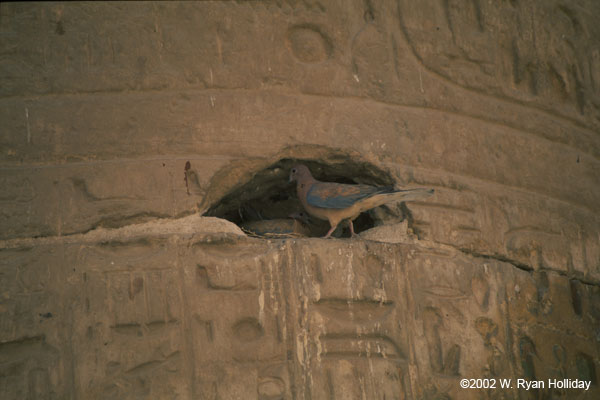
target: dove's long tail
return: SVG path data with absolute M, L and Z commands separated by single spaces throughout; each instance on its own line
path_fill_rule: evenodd
M 372 196 L 368 201 L 370 208 L 389 203 L 398 202 L 419 200 L 427 198 L 434 194 L 434 189 L 419 188 L 413 189 L 398 190 L 396 189 L 386 188 L 386 190 Z
M 395 202 L 396 201 L 406 201 L 419 200 L 427 198 L 433 195 L 435 189 L 417 188 L 416 189 L 396 190 L 388 195 L 389 198 L 393 198 Z

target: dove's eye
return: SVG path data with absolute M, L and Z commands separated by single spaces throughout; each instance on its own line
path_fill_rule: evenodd
M 296 169 L 294 169 L 296 168 L 292 169 L 291 173 L 292 171 L 292 173 L 296 173 Z

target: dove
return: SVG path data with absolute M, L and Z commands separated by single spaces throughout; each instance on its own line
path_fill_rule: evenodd
M 289 182 L 296 182 L 297 195 L 302 205 L 309 215 L 320 219 L 329 221 L 330 228 L 324 238 L 329 238 L 340 222 L 348 220 L 351 233 L 355 237 L 353 221 L 363 212 L 387 203 L 421 199 L 427 198 L 434 193 L 433 189 L 420 188 L 400 190 L 390 186 L 384 187 L 378 187 L 362 184 L 345 184 L 319 181 L 313 177 L 309 169 L 305 165 L 299 164 L 291 168 Z

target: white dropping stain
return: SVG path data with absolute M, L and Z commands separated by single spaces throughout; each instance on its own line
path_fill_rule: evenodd
M 353 76 L 356 81 L 357 82 L 359 83 L 360 82 L 359 78 L 357 74 L 353 74 Z
M 269 270 L 270 283 L 269 286 L 270 298 L 273 304 L 273 311 L 276 316 L 278 313 L 278 303 L 275 291 L 275 286 L 273 274 L 273 263 L 269 262 L 268 264 Z M 275 257 L 275 262 L 277 262 L 277 257 Z
M 265 325 L 263 324 L 264 320 L 264 292 L 262 289 L 258 297 L 259 309 L 259 321 L 261 325 Z
M 313 289 L 314 301 L 319 301 L 321 297 L 320 285 L 319 283 L 315 283 L 313 286 Z
M 211 95 L 210 97 L 211 107 L 213 107 L 214 109 L 215 105 L 215 97 Z
M 355 282 L 355 274 L 353 268 L 353 253 L 350 253 L 348 257 L 348 261 L 347 265 L 348 271 L 346 278 L 348 292 L 348 296 L 349 300 L 354 298 L 353 291 L 353 285 Z M 351 313 L 351 314 L 353 318 L 353 313 Z
M 26 121 L 27 139 L 27 143 L 30 144 L 31 142 L 31 134 L 29 120 L 29 116 L 28 109 L 26 106 L 25 111 Z
M 315 341 L 317 348 L 317 361 L 320 365 L 321 361 L 321 356 L 326 349 L 326 344 L 321 342 L 320 337 L 324 336 L 327 332 L 325 326 L 325 322 L 323 318 L 319 313 L 315 313 L 314 318 L 316 325 L 320 327 L 320 331 L 315 336 Z
M 321 355 L 323 350 L 321 341 L 320 340 L 320 336 L 317 335 L 315 339 L 315 343 L 317 348 L 317 363 L 321 364 Z
M 363 400 L 367 400 L 366 390 L 365 386 L 365 382 L 364 377 L 360 377 L 359 380 L 361 388 L 361 399 Z
M 387 298 L 386 293 L 384 288 L 377 288 L 373 289 L 374 293 L 373 294 L 373 298 L 381 303 L 385 303 L 385 302 Z

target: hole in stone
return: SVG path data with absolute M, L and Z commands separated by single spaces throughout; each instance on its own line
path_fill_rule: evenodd
M 294 217 L 303 221 L 302 225 L 304 229 L 301 236 L 322 237 L 329 228 L 329 223 L 312 217 L 308 217 L 297 197 L 295 183 L 289 183 L 289 174 L 293 165 L 300 163 L 306 165 L 316 179 L 322 181 L 352 184 L 366 184 L 376 186 L 385 186 L 394 185 L 395 181 L 389 173 L 367 162 L 356 161 L 348 156 L 335 155 L 326 162 L 303 159 L 284 158 L 255 173 L 250 180 L 236 187 L 209 207 L 205 215 L 223 218 L 258 236 L 273 237 L 289 234 L 294 235 L 293 231 Z M 385 223 L 397 223 L 409 217 L 407 207 L 400 203 L 381 206 L 362 214 L 354 220 L 355 233 L 358 233 Z M 334 235 L 338 237 L 349 237 L 350 233 L 347 223 L 342 221 Z
M 257 319 L 253 318 L 246 318 L 237 322 L 232 328 L 236 338 L 243 342 L 248 342 L 256 340 L 263 336 L 264 332 L 263 328 Z
M 582 316 L 582 306 L 580 290 L 581 287 L 580 282 L 574 279 L 569 280 L 570 287 L 571 297 L 573 309 L 577 316 Z

